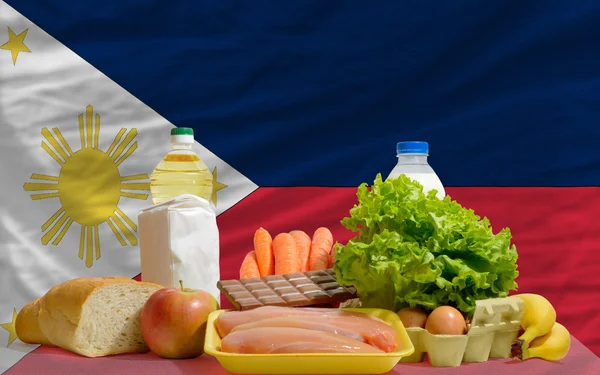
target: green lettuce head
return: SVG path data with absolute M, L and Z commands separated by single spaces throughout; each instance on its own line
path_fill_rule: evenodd
M 339 283 L 354 286 L 364 307 L 383 308 L 396 311 L 405 306 L 420 307 L 428 311 L 442 305 L 451 305 L 468 315 L 475 310 L 475 301 L 490 298 L 506 297 L 509 291 L 517 288 L 517 250 L 511 243 L 511 233 L 507 227 L 494 235 L 487 217 L 482 219 L 471 210 L 465 208 L 448 196 L 441 200 L 435 197 L 436 190 L 424 194 L 422 185 L 402 175 L 395 179 L 383 181 L 379 173 L 370 189 L 364 182 L 358 187 L 357 194 L 359 203 L 350 210 L 350 216 L 340 221 L 344 227 L 359 233 L 345 245 L 336 244 L 336 261 L 334 267 Z

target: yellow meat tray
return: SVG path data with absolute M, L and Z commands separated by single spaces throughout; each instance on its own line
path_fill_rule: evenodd
M 379 309 L 355 308 L 346 308 L 342 310 L 366 313 L 379 318 L 391 324 L 399 336 L 402 345 L 397 351 L 389 353 L 325 353 L 273 354 L 248 354 L 226 353 L 220 351 L 221 340 L 216 330 L 215 321 L 219 315 L 228 310 L 218 310 L 209 315 L 205 343 L 205 353 L 216 358 L 226 371 L 236 374 L 375 374 L 388 373 L 403 357 L 411 355 L 414 351 L 414 347 L 402 323 L 397 314 L 391 311 Z

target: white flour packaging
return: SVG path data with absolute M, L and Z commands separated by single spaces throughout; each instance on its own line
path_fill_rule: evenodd
M 206 291 L 213 295 L 220 304 L 220 292 L 216 285 L 220 278 L 219 257 L 219 233 L 216 221 L 216 215 L 207 200 L 194 195 L 184 194 L 141 211 L 138 216 L 141 261 L 142 281 L 155 283 L 168 287 L 180 287 L 179 280 L 183 281 L 184 287 Z

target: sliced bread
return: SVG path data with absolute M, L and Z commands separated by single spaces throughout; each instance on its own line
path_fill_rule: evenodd
M 156 284 L 140 282 L 124 277 L 106 277 L 100 278 L 90 277 L 70 280 L 53 287 L 41 298 L 27 305 L 19 314 L 16 325 L 17 336 L 24 342 L 46 344 L 51 344 L 87 357 L 94 357 L 125 353 L 147 352 L 149 350 L 142 337 L 139 318 L 142 307 L 151 295 L 163 287 Z

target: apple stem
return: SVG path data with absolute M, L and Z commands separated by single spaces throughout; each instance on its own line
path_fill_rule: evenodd
M 181 288 L 182 293 L 184 290 L 183 282 L 184 281 L 180 280 L 179 281 Z

